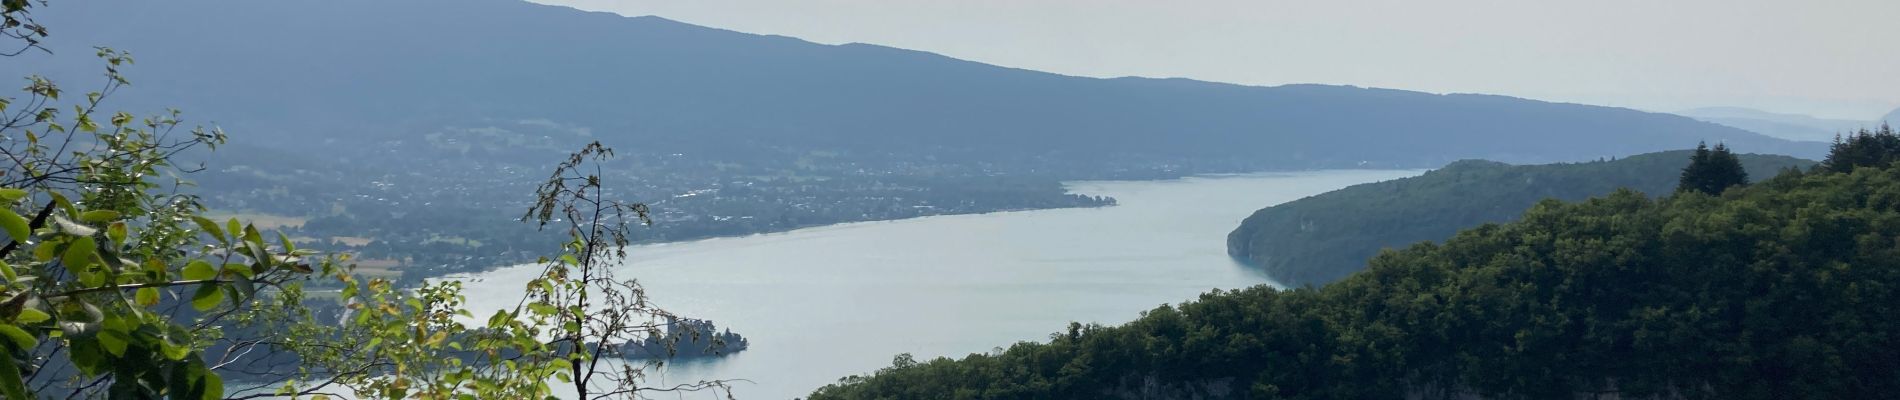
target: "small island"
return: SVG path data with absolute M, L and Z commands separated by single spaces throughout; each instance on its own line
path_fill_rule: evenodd
M 638 341 L 629 341 L 621 346 L 620 352 L 623 357 L 633 359 L 674 358 L 705 358 L 720 357 L 747 349 L 750 343 L 744 337 L 729 330 L 719 330 L 711 321 L 699 319 L 673 317 L 669 315 L 665 328 L 665 333 L 660 336 L 648 337 Z

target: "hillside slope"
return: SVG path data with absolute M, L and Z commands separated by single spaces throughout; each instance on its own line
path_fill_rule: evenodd
M 1863 168 L 1852 173 L 1788 174 L 1716 197 L 1693 194 L 1654 200 L 1628 190 L 1577 203 L 1541 202 L 1516 222 L 1470 228 L 1440 243 L 1420 244 L 1376 257 L 1367 271 L 1325 287 L 1283 290 L 1263 286 L 1232 292 L 1215 292 L 1177 307 L 1160 306 L 1125 326 L 1073 326 L 1043 342 L 1017 344 L 1001 352 L 919 362 L 906 357 L 873 375 L 849 377 L 815 392 L 811 399 L 1349 399 L 1565 399 L 1569 398 L 1782 399 L 1884 398 L 1900 390 L 1900 360 L 1891 347 L 1900 337 L 1900 235 L 1900 168 Z
M 1000 67 L 920 52 L 864 44 L 822 45 L 785 37 L 739 33 L 648 17 L 631 18 L 511 0 L 97 1 L 54 3 L 35 14 L 60 31 L 47 42 L 61 55 L 0 65 L 0 76 L 52 71 L 55 77 L 84 83 L 98 71 L 88 46 L 105 45 L 132 51 L 140 62 L 129 70 L 136 86 L 122 94 L 135 109 L 182 108 L 196 121 L 214 121 L 250 140 L 285 148 L 330 150 L 323 157 L 374 165 L 417 156 L 515 159 L 545 146 L 563 150 L 595 138 L 657 152 L 742 160 L 777 151 L 816 149 L 867 157 L 895 154 L 961 162 L 1083 163 L 1108 168 L 1139 163 L 1205 170 L 1380 166 L 1427 167 L 1469 157 L 1514 162 L 1575 161 L 1677 148 L 1703 139 L 1768 153 L 1816 156 L 1826 148 L 1818 143 L 1795 143 L 1669 114 L 1484 95 L 1442 95 L 1386 89 L 1308 85 L 1253 87 L 1175 79 L 1095 79 Z M 458 153 L 413 151 L 414 147 L 460 131 L 534 120 L 569 128 L 523 132 L 527 145 Z
M 1661 195 L 1674 191 L 1680 171 L 1688 164 L 1691 151 L 1671 151 L 1639 155 L 1615 160 L 1572 164 L 1512 165 L 1487 161 L 1459 161 L 1417 177 L 1358 185 L 1258 210 L 1246 219 L 1229 235 L 1228 246 L 1230 255 L 1263 268 L 1274 279 L 1290 286 L 1325 284 L 1363 269 L 1367 260 L 1383 248 L 1396 248 L 1422 241 L 1442 239 L 1458 231 L 1486 223 L 1505 222 L 1545 198 L 1573 201 L 1608 194 L 1620 188 L 1631 188 L 1642 193 Z M 1767 178 L 1786 168 L 1810 166 L 1815 162 L 1788 157 L 1747 154 L 1740 156 L 1745 168 L 1755 180 Z

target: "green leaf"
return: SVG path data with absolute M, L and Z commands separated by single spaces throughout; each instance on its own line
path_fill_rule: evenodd
M 129 346 L 129 335 L 122 331 L 111 329 L 105 329 L 97 335 L 97 339 L 106 352 L 116 357 L 122 357 Z
M 223 270 L 228 274 L 234 274 L 246 278 L 255 278 L 255 270 L 250 265 L 232 263 L 223 265 Z
M 73 272 L 79 283 L 86 287 L 103 287 L 106 283 L 106 277 L 104 274 L 92 272 L 91 270 L 82 270 Z
M 28 221 L 8 208 L 0 207 L 0 228 L 4 228 L 11 237 L 16 241 L 25 241 L 31 233 Z
M 82 373 L 90 376 L 99 374 L 111 367 L 111 361 L 99 347 L 98 341 L 88 337 L 78 337 L 74 335 L 68 335 L 73 337 L 69 341 L 69 359 Z
M 10 202 L 8 203 L 14 202 L 26 197 L 29 193 L 25 190 L 12 188 L 0 188 L 0 201 Z
M 240 302 L 247 301 L 251 296 L 255 295 L 256 290 L 253 283 L 252 279 L 245 276 L 237 276 L 232 281 L 233 296 L 235 301 Z
M 160 292 L 155 288 L 148 287 L 144 288 L 141 288 L 136 291 L 135 297 L 137 304 L 148 307 L 155 305 L 159 302 Z
M 50 315 L 42 311 L 31 308 L 23 308 L 15 318 L 15 321 L 21 324 L 33 324 L 45 321 L 50 319 Z
M 235 238 L 243 232 L 242 226 L 238 220 L 234 217 L 227 220 L 226 224 L 227 232 Z
M 17 281 L 17 276 L 16 272 L 11 265 L 3 261 L 0 261 L 0 276 L 4 276 L 6 283 L 13 283 Z
M 0 336 L 4 336 L 12 346 L 17 349 L 32 349 L 38 345 L 38 341 L 30 334 L 24 330 L 16 326 L 8 324 L 4 325 L 0 325 Z M 6 362 L 11 362 L 10 356 Z
M 176 361 L 181 360 L 190 354 L 192 349 L 188 346 L 173 343 L 171 340 L 160 340 L 161 351 L 166 359 Z
M 166 383 L 169 388 L 170 398 L 183 400 L 188 399 L 215 399 L 222 398 L 222 381 L 216 374 L 207 369 L 201 357 L 188 357 L 183 360 L 183 364 L 174 366 L 171 370 L 171 375 Z
M 217 274 L 216 270 L 207 262 L 200 260 L 191 260 L 183 271 L 183 279 L 188 280 L 204 280 L 214 278 Z
M 205 400 L 221 400 L 224 394 L 223 390 L 221 377 L 214 373 L 205 373 L 203 376 L 203 393 L 201 398 Z
M 247 251 L 258 264 L 262 271 L 269 271 L 275 258 L 262 243 L 261 241 L 252 241 L 247 238 L 244 242 Z
M 38 246 L 33 246 L 33 261 L 45 262 L 51 261 L 55 258 L 59 257 L 59 244 L 66 242 L 60 238 L 54 238 L 40 243 Z
M 127 229 L 126 224 L 122 221 L 115 222 L 108 226 L 107 231 L 107 237 L 116 243 L 123 243 L 127 236 Z
M 68 270 L 76 272 L 83 271 L 92 264 L 97 255 L 97 248 L 96 243 L 90 236 L 81 236 L 75 238 L 67 247 L 60 260 Z
M 107 222 L 115 220 L 120 216 L 120 213 L 110 210 L 93 210 L 82 213 L 80 216 L 80 221 L 100 223 L 101 222 Z
M 201 216 L 195 216 L 190 217 L 199 225 L 202 230 L 211 235 L 220 242 L 228 244 L 229 240 L 225 236 L 224 231 L 216 223 L 209 219 Z
M 550 304 L 542 302 L 535 302 L 528 305 L 528 306 L 531 311 L 538 315 L 553 315 L 557 312 L 557 308 Z
M 276 232 L 276 233 L 286 253 L 296 253 L 296 248 L 294 242 L 281 231 Z
M 199 311 L 207 311 L 218 306 L 223 299 L 223 292 L 214 284 L 205 284 L 200 286 L 193 296 L 192 303 L 193 308 Z
M 24 376 L 18 369 L 11 357 L 7 357 L 7 359 L 0 363 L 0 392 L 6 399 L 30 399 L 24 381 Z

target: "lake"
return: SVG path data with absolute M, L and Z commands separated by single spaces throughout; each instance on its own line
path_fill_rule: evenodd
M 1024 341 L 1044 340 L 1072 321 L 1119 324 L 1163 303 L 1179 303 L 1211 290 L 1241 288 L 1275 282 L 1225 255 L 1225 237 L 1243 218 L 1260 208 L 1357 184 L 1417 175 L 1424 171 L 1345 170 L 1212 176 L 1162 181 L 1071 181 L 1071 192 L 1115 197 L 1121 204 L 1107 208 L 1023 211 L 845 224 L 753 236 L 637 246 L 616 274 L 641 280 L 654 301 L 674 313 L 710 320 L 748 338 L 751 349 L 719 359 L 677 362 L 648 386 L 665 386 L 707 379 L 738 379 L 733 393 L 741 399 L 785 399 L 803 396 L 842 377 L 887 367 L 897 353 L 911 353 L 920 361 L 943 356 L 958 358 Z M 464 278 L 471 309 L 479 316 L 513 305 L 539 266 L 505 268 Z

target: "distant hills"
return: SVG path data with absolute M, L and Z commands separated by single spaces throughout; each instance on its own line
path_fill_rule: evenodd
M 1816 118 L 1808 115 L 1777 113 L 1743 107 L 1708 107 L 1682 111 L 1677 114 L 1780 138 L 1792 140 L 1830 142 L 1836 135 L 1877 126 L 1878 122 Z
M 408 262 L 402 270 L 435 274 L 531 260 L 544 245 L 515 220 L 537 181 L 568 152 L 596 139 L 617 151 L 605 170 L 617 196 L 652 203 L 657 223 L 639 236 L 644 241 L 671 241 L 778 231 L 843 222 L 1103 204 L 1065 194 L 1059 181 L 1081 179 L 1154 179 L 1208 173 L 1327 168 L 1427 168 L 1470 157 L 1520 163 L 1579 161 L 1721 142 L 1746 151 L 1819 157 L 1826 144 L 1785 140 L 1670 114 L 1495 96 L 1314 85 L 1258 87 L 1175 79 L 1077 77 L 989 65 L 923 52 L 862 44 L 832 45 L 690 25 L 655 17 L 630 17 L 510 0 L 174 0 L 53 1 L 34 13 L 53 33 L 44 44 L 57 54 L 13 57 L 0 64 L 0 76 L 49 75 L 75 94 L 97 84 L 101 67 L 90 46 L 105 45 L 132 52 L 138 63 L 125 69 L 134 85 L 115 94 L 106 109 L 148 113 L 177 107 L 189 123 L 217 124 L 231 133 L 232 142 L 210 157 L 208 171 L 192 176 L 210 208 L 304 221 L 291 235 L 331 239 L 316 248 Z
M 1076 77 L 975 63 L 924 52 L 861 44 L 831 45 L 696 26 L 654 17 L 629 17 L 510 0 L 288 1 L 185 0 L 164 2 L 105 0 L 53 3 L 37 13 L 55 32 L 48 45 L 61 53 L 0 64 L 0 75 L 50 74 L 81 87 L 98 69 L 87 48 L 100 44 L 133 51 L 139 63 L 129 71 L 135 85 L 118 104 L 136 109 L 181 108 L 195 121 L 218 123 L 237 134 L 235 140 L 368 167 L 406 160 L 403 170 L 432 168 L 426 157 L 545 162 L 544 154 L 597 139 L 644 154 L 680 154 L 743 161 L 814 151 L 837 152 L 861 162 L 1005 163 L 1027 171 L 1047 165 L 1082 165 L 1103 171 L 1134 166 L 1198 172 L 1335 167 L 1427 167 L 1469 157 L 1524 163 L 1584 160 L 1678 148 L 1700 141 L 1720 141 L 1754 151 L 1816 157 L 1825 149 L 1822 144 L 1793 142 L 1674 115 L 1498 96 L 1315 85 L 1255 87 L 1177 79 Z
M 1229 254 L 1263 268 L 1274 280 L 1293 286 L 1326 284 L 1364 269 L 1368 260 L 1385 248 L 1399 248 L 1422 241 L 1441 240 L 1460 230 L 1484 224 L 1510 221 L 1538 202 L 1549 198 L 1570 201 L 1605 195 L 1623 187 L 1654 195 L 1667 195 L 1675 189 L 1681 169 L 1688 164 L 1691 151 L 1667 151 L 1607 161 L 1568 164 L 1516 165 L 1477 160 L 1459 161 L 1417 177 L 1358 185 L 1262 209 L 1245 219 L 1228 237 Z M 1753 180 L 1766 179 L 1786 168 L 1811 166 L 1816 162 L 1784 156 L 1745 154 L 1739 157 Z
M 1893 125 L 1900 125 L 1900 107 L 1891 112 L 1882 118 L 1883 122 Z

